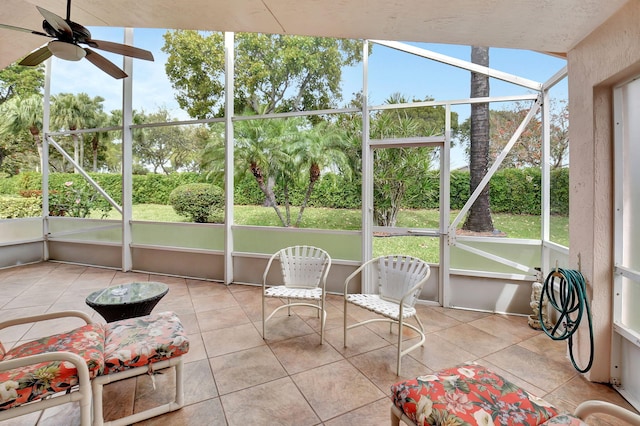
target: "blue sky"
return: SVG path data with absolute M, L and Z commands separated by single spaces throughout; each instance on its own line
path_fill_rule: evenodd
M 371 105 L 380 105 L 392 94 L 397 92 L 408 98 L 420 98 L 430 97 L 438 100 L 451 100 L 469 98 L 469 72 L 375 44 L 369 60 L 369 101 Z M 179 109 L 173 97 L 173 91 L 164 71 L 166 56 L 161 50 L 164 30 L 150 29 L 135 29 L 133 45 L 152 51 L 155 58 L 154 62 L 134 60 L 134 108 L 151 112 L 165 106 L 176 119 L 189 119 L 188 115 Z M 103 96 L 106 112 L 122 107 L 122 83 L 110 77 L 85 60 L 76 63 L 53 59 L 52 94 L 67 92 L 77 93 L 84 92 L 92 96 Z M 490 48 L 490 68 L 543 83 L 565 65 L 565 60 L 536 52 L 508 49 Z M 347 103 L 352 97 L 352 93 L 359 91 L 362 84 L 362 66 L 343 68 L 343 104 Z M 470 61 L 470 47 L 438 44 L 416 44 L 422 48 L 463 60 Z M 526 89 L 491 79 L 490 90 L 492 96 L 520 95 L 530 93 Z M 94 39 L 123 42 L 123 30 L 100 27 L 89 27 Z M 552 91 L 552 96 L 561 99 L 567 98 L 566 79 Z M 452 167 L 459 167 L 466 163 L 461 152 L 453 152 L 452 157 Z M 122 66 L 122 57 L 99 51 L 118 66 Z M 453 108 L 462 119 L 468 117 L 468 106 Z

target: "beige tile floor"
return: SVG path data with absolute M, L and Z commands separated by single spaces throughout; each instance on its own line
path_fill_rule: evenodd
M 468 361 L 484 364 L 534 394 L 543 397 L 563 410 L 571 411 L 585 399 L 600 399 L 631 407 L 610 386 L 589 382 L 577 373 L 566 356 L 566 343 L 554 341 L 528 326 L 526 317 L 501 315 L 423 306 L 417 308 L 428 333 L 426 344 L 403 358 L 401 377 L 395 375 L 395 337 L 385 325 L 360 327 L 350 332 L 349 348 L 342 347 L 343 302 L 340 295 L 327 296 L 328 317 L 324 345 L 319 344 L 319 322 L 314 311 L 308 308 L 297 309 L 289 318 L 285 310 L 268 323 L 266 342 L 261 336 L 260 287 L 233 285 L 140 273 L 124 273 L 112 270 L 48 262 L 0 270 L 0 318 L 5 319 L 67 309 L 79 309 L 91 314 L 96 321 L 105 321 L 84 303 L 85 297 L 96 289 L 131 281 L 161 281 L 169 285 L 170 290 L 153 311 L 173 310 L 180 316 L 190 337 L 191 350 L 185 357 L 185 407 L 178 411 L 140 423 L 146 425 L 320 425 L 332 426 L 362 424 L 389 425 L 389 386 L 397 381 Z M 148 376 L 135 378 L 107 386 L 104 401 L 108 419 L 166 401 L 173 391 L 172 374 L 163 374 L 156 377 L 157 389 L 153 390 Z M 79 425 L 78 407 L 69 405 L 5 421 L 1 425 Z M 21 326 L 0 332 L 0 340 L 7 346 L 77 326 L 67 320 L 33 326 Z M 590 424 L 620 425 L 609 418 L 591 416 Z M 361 319 L 371 314 L 351 307 L 348 317 Z M 278 300 L 269 300 L 270 307 L 277 306 Z

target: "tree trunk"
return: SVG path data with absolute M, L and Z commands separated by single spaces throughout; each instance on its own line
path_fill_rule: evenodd
M 272 176 L 268 176 L 267 179 L 267 183 L 266 185 L 267 191 L 263 191 L 266 195 L 265 199 L 263 203 L 263 207 L 272 207 L 276 206 L 275 197 L 273 193 L 273 189 L 275 185 L 275 180 Z M 264 185 L 264 180 L 263 183 Z
M 470 195 L 474 192 L 488 171 L 490 131 L 489 124 L 489 103 L 474 104 L 471 107 L 470 170 Z M 489 185 L 487 184 L 472 206 L 462 229 L 478 232 L 490 232 L 494 230 L 490 210 L 490 202 Z M 471 73 L 471 98 L 489 97 L 489 76 Z M 472 46 L 471 55 L 472 63 L 489 66 L 489 47 Z
M 92 139 L 92 146 L 93 172 L 97 172 L 97 168 L 98 148 L 98 144 L 99 140 L 97 136 L 93 135 L 95 136 Z
M 40 170 L 38 170 L 42 173 L 43 171 L 45 166 L 43 162 L 43 143 L 41 139 L 39 130 L 37 127 L 33 126 L 31 127 L 30 128 L 30 132 L 34 140 L 37 150 L 40 161 Z
M 374 208 L 374 218 L 378 226 L 394 227 L 396 226 L 397 218 L 400 208 L 400 204 L 406 192 L 406 187 L 404 182 L 398 181 L 393 182 L 389 182 L 389 193 L 387 196 L 389 199 L 389 206 L 386 208 L 379 207 Z
M 78 134 L 72 134 L 72 138 L 74 151 L 73 153 L 74 161 L 77 165 L 82 166 L 80 165 L 79 148 L 79 138 Z M 70 126 L 69 130 L 74 132 L 77 128 L 74 126 Z M 74 167 L 73 173 L 78 173 L 78 170 Z
M 275 199 L 275 195 L 271 189 L 269 189 L 268 185 L 265 185 L 264 177 L 261 168 L 255 163 L 251 163 L 250 167 L 251 171 L 255 178 L 257 182 L 259 187 L 265 196 L 267 200 L 271 201 L 271 205 L 274 209 L 283 226 L 287 227 L 288 225 L 280 210 L 277 205 Z
M 320 177 L 320 169 L 318 165 L 314 163 L 310 167 L 310 176 L 309 183 L 304 199 L 300 208 L 299 213 L 294 227 L 299 227 L 300 222 L 301 222 L 304 210 L 307 205 L 316 182 Z

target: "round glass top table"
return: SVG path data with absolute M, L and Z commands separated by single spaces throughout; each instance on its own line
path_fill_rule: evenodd
M 166 295 L 169 289 L 166 284 L 157 282 L 133 282 L 99 290 L 92 293 L 86 298 L 86 304 L 95 310 L 104 317 L 107 322 L 111 322 L 123 319 L 148 315 L 164 295 Z

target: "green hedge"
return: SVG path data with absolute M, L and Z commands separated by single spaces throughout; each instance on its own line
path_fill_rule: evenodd
M 8 197 L 2 196 L 0 199 L 0 219 L 7 219 L 29 217 L 39 217 L 42 213 L 42 205 L 40 197 Z
M 491 208 L 493 212 L 539 215 L 541 210 L 541 174 L 539 169 L 506 169 L 498 171 L 492 179 L 490 185 Z M 138 204 L 169 204 L 169 193 L 179 186 L 191 183 L 208 183 L 203 175 L 192 173 L 175 173 L 168 175 L 150 174 L 133 176 L 133 203 Z M 316 184 L 308 205 L 314 207 L 357 209 L 361 208 L 361 190 L 359 181 L 347 181 L 333 174 L 325 174 Z M 439 205 L 439 171 L 430 171 L 415 177 L 415 182 L 408 182 L 408 188 L 403 204 L 404 209 L 422 208 L 437 209 Z M 569 170 L 565 168 L 551 171 L 551 210 L 552 214 L 567 215 L 569 210 Z M 0 194 L 17 195 L 20 191 L 39 190 L 41 185 L 41 177 L 39 173 L 23 173 L 16 176 L 0 179 Z M 451 171 L 450 176 L 450 204 L 452 209 L 461 209 L 469 197 L 469 171 Z M 237 205 L 262 205 L 265 197 L 253 179 L 249 178 L 236 180 L 234 198 Z M 121 176 L 114 174 L 97 174 L 90 173 L 91 177 L 103 187 L 109 195 L 117 201 L 121 203 Z M 82 175 L 51 173 L 50 178 L 50 189 L 60 188 L 68 181 L 83 181 Z M 302 182 L 297 187 L 289 189 L 292 205 L 301 205 L 306 189 L 306 182 Z
M 169 175 L 150 174 L 142 175 L 133 175 L 132 179 L 133 195 L 133 202 L 137 204 L 169 204 L 169 194 L 177 187 L 184 184 L 205 182 L 205 176 L 194 173 L 174 173 Z M 0 184 L 0 189 L 9 192 L 0 192 L 0 194 L 17 195 L 20 191 L 41 190 L 41 173 L 29 172 L 17 175 L 10 178 L 0 179 L 0 181 L 11 181 Z M 118 174 L 89 173 L 90 177 L 95 181 L 116 201 L 121 203 L 122 176 Z M 63 187 L 65 182 L 81 183 L 85 180 L 80 174 L 66 173 L 50 173 L 49 178 L 49 189 L 53 190 Z

